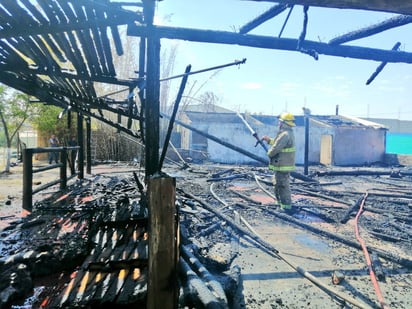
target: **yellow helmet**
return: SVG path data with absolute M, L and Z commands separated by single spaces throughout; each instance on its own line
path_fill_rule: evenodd
M 295 126 L 294 119 L 295 121 L 294 115 L 288 112 L 284 112 L 279 116 L 279 120 L 285 123 L 290 126 Z

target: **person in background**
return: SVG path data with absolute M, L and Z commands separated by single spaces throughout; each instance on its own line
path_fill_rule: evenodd
M 269 169 L 275 172 L 273 179 L 275 190 L 275 196 L 280 207 L 285 213 L 292 214 L 296 211 L 292 206 L 292 203 L 290 187 L 290 172 L 295 170 L 295 139 L 293 130 L 295 118 L 292 113 L 284 112 L 279 117 L 279 130 L 277 136 L 273 138 L 263 135 L 262 140 L 266 141 L 270 146 L 267 154 L 269 158 Z
M 58 147 L 59 145 L 59 141 L 57 137 L 56 137 L 53 133 L 49 139 L 49 147 Z M 59 153 L 57 152 L 50 152 L 49 155 L 49 164 L 51 164 L 54 159 L 55 163 L 59 163 L 58 162 Z
M 75 166 L 77 154 L 77 149 L 74 149 L 70 150 L 69 163 L 71 172 L 71 176 L 75 174 Z M 68 143 L 68 146 L 71 147 L 75 147 L 77 146 L 77 142 L 75 137 L 73 136 L 72 136 Z

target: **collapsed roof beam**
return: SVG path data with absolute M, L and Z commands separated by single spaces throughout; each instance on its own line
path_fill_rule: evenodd
M 368 80 L 367 79 L 366 85 L 369 85 L 375 78 L 383 69 L 386 65 L 387 64 L 386 62 L 382 62 L 377 68 L 375 71 Z M 401 44 L 402 43 L 398 42 L 393 46 L 392 50 L 398 50 Z
M 312 50 L 319 54 L 367 60 L 372 60 L 381 62 L 406 63 L 412 63 L 412 53 L 406 52 L 386 50 L 362 47 L 339 45 L 336 46 L 325 43 L 306 40 L 299 43 L 298 39 L 280 38 L 265 36 L 242 34 L 230 32 L 171 27 L 157 26 L 153 26 L 152 30 L 159 38 L 186 40 L 188 41 L 210 43 L 229 44 L 267 49 L 273 49 L 294 51 L 298 51 L 298 45 L 307 50 Z M 146 37 L 149 31 L 144 27 L 136 25 L 129 25 L 128 30 L 128 35 L 133 36 Z
M 119 130 L 137 138 L 142 138 L 139 134 L 112 121 L 92 112 L 90 108 L 100 108 L 129 117 L 129 114 L 119 109 L 115 109 L 104 104 L 99 105 L 98 107 L 94 106 L 85 106 L 85 104 L 76 104 L 72 105 L 68 103 L 70 99 L 66 96 L 58 95 L 54 91 L 51 95 L 50 90 L 42 87 L 37 87 L 36 84 L 35 79 L 31 80 L 18 78 L 13 78 L 14 74 L 0 74 L 0 82 L 5 83 L 6 79 L 9 85 L 16 89 L 38 98 L 39 102 L 46 102 L 46 104 L 54 105 L 63 109 L 72 106 L 72 111 L 81 112 L 86 115 L 92 117 L 116 128 Z M 141 118 L 133 114 L 132 118 L 136 120 Z M 79 102 L 77 97 L 75 102 Z
M 412 22 L 412 16 L 403 15 L 393 17 L 375 25 L 370 26 L 356 31 L 353 31 L 330 40 L 328 44 L 341 44 L 350 41 L 359 39 L 373 35 L 393 28 L 405 25 Z
M 133 23 L 136 19 L 137 14 L 132 18 L 125 18 L 121 16 L 114 18 L 110 20 L 99 20 L 79 22 L 75 23 L 57 24 L 45 25 L 33 26 L 29 28 L 17 27 L 8 28 L 0 30 L 0 39 L 9 39 L 15 37 L 26 37 L 38 35 L 46 35 L 52 34 L 65 33 L 73 31 L 84 31 L 88 29 L 94 29 L 98 28 L 103 29 L 108 27 L 112 28 L 120 25 L 125 25 L 129 23 Z
M 249 32 L 253 29 L 257 27 L 265 22 L 270 19 L 278 15 L 287 9 L 288 5 L 284 4 L 280 5 L 277 5 L 271 8 L 253 20 L 241 27 L 238 32 L 241 34 L 244 34 Z
M 251 0 L 249 1 L 265 2 L 286 3 L 284 4 L 303 5 L 321 7 L 333 8 L 346 9 L 356 9 L 376 11 L 389 12 L 401 14 L 412 15 L 412 2 L 403 0 L 367 0 L 369 1 L 361 0 Z
M 75 106 L 88 109 L 90 108 L 97 109 L 101 109 L 120 114 L 129 117 L 129 113 L 120 109 L 111 107 L 111 105 L 118 105 L 123 103 L 126 104 L 126 101 L 122 102 L 109 100 L 102 98 L 92 98 L 78 94 L 69 92 L 68 90 L 61 88 L 49 83 L 45 83 L 39 78 L 32 76 L 26 79 L 18 78 L 12 73 L 0 72 L 0 82 L 8 85 L 16 89 L 27 93 L 38 98 L 42 101 L 61 107 L 70 104 L 67 102 L 76 102 Z M 139 120 L 141 117 L 134 115 L 132 119 Z M 50 103 L 50 99 L 54 100 Z
M 76 74 L 68 73 L 60 71 L 53 71 L 43 68 L 31 69 L 27 67 L 16 68 L 18 67 L 7 64 L 0 64 L 0 70 L 4 72 L 8 72 L 19 73 L 39 75 L 43 75 L 51 77 L 57 77 L 66 79 L 83 81 L 96 82 L 117 85 L 131 87 L 133 87 L 141 83 L 140 79 L 134 79 L 126 80 L 108 76 L 108 77 L 96 75 L 80 74 Z

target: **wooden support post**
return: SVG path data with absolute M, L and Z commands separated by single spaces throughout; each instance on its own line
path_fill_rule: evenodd
M 304 119 L 305 131 L 305 135 L 304 156 L 304 175 L 308 176 L 308 172 L 309 158 L 308 160 L 309 154 L 309 128 L 310 122 L 309 115 L 305 113 Z
M 91 152 L 91 118 L 88 116 L 86 119 L 86 172 L 87 174 L 91 174 L 92 159 Z
M 62 165 L 60 168 L 60 189 L 66 189 L 67 183 L 67 161 L 68 151 L 66 147 L 63 147 L 62 151 L 60 153 L 61 161 Z
M 78 157 L 78 170 L 79 168 L 78 174 L 79 172 L 78 176 L 79 180 L 84 178 L 84 151 L 83 132 L 83 117 L 82 115 L 79 111 L 77 114 L 77 135 L 79 148 Z
M 24 149 L 23 152 L 23 206 L 22 204 L 23 209 L 28 211 L 31 212 L 32 210 L 32 184 L 33 176 L 32 171 L 33 167 L 32 158 L 32 149 Z
M 175 205 L 176 182 L 175 178 L 160 176 L 149 178 L 148 185 L 149 225 L 149 246 L 148 291 L 147 304 L 146 308 L 151 309 L 160 308 L 165 309 L 177 308 L 178 295 L 177 274 L 177 265 L 179 254 L 178 235 L 178 222 L 177 209 Z
M 160 39 L 151 37 L 148 40 L 148 58 L 147 56 L 148 63 L 147 78 L 146 101 L 145 117 L 146 121 L 146 145 L 145 149 L 146 165 L 146 177 L 150 176 L 159 171 L 159 123 L 160 111 L 159 94 L 160 84 L 159 79 L 160 73 Z

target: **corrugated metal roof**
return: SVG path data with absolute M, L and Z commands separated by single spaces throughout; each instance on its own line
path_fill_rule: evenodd
M 336 127 L 371 127 L 377 129 L 386 129 L 386 127 L 377 123 L 375 123 L 370 121 L 366 121 L 356 117 L 340 115 L 311 115 L 310 118 L 326 125 Z
M 241 119 L 238 117 L 236 113 L 215 113 L 195 112 L 189 111 L 185 113 L 192 122 L 214 123 L 242 123 Z
M 340 115 L 311 115 L 310 119 L 320 125 L 335 127 L 368 127 L 378 129 L 388 129 L 383 125 L 371 121 L 367 121 L 356 117 Z M 243 121 L 234 113 L 226 112 L 222 113 L 210 112 L 206 113 L 202 112 L 187 111 L 186 114 L 192 122 L 214 123 L 218 122 L 233 123 L 240 123 Z M 264 124 L 267 125 L 278 125 L 278 116 L 268 115 L 247 115 L 243 115 L 249 124 L 253 126 Z M 297 115 L 295 119 L 296 126 L 305 126 L 305 120 L 303 115 Z

